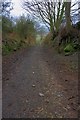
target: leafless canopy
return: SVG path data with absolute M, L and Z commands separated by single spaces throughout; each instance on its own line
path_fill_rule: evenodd
M 47 23 L 45 24 L 51 26 L 52 25 L 56 22 L 56 18 L 58 20 L 61 13 L 60 12 L 61 9 L 63 9 L 60 2 L 56 3 L 58 2 L 53 2 L 54 0 L 41 1 L 43 2 L 40 1 L 40 2 L 36 0 L 32 0 L 31 2 L 26 0 L 24 0 L 23 8 L 28 12 L 37 17 L 40 17 L 43 21 L 43 22 Z
M 41 1 L 35 0 L 27 1 L 29 0 L 24 0 L 23 7 L 26 11 L 34 16 L 42 19 L 42 21 L 47 25 L 45 26 L 49 26 L 52 32 L 55 26 L 56 29 L 58 29 L 58 27 L 60 24 L 64 15 L 65 15 L 66 5 L 65 3 L 67 2 L 60 2 L 62 1 L 58 2 L 54 2 L 54 0 L 50 0 L 44 1 L 46 0 Z M 71 7 L 71 8 L 75 6 L 75 5 L 79 3 L 79 1 L 76 1 Z M 75 13 L 79 8 L 75 10 L 71 10 L 73 11 L 70 13 Z

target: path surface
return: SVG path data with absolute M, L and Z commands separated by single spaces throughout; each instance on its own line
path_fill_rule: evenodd
M 78 114 L 77 98 L 78 96 L 78 85 L 77 70 L 74 70 L 74 66 L 72 64 L 77 62 L 77 57 L 74 56 L 76 55 L 72 55 L 70 59 L 67 55 L 66 57 L 62 55 L 57 54 L 51 49 L 50 51 L 50 48 L 37 46 L 37 47 L 28 48 L 21 50 L 18 51 L 11 55 L 4 57 L 3 58 L 3 114 L 2 114 L 4 118 L 39 118 L 37 117 L 44 118 L 77 118 Z

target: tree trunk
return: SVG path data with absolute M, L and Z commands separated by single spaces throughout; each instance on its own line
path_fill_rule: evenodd
M 79 11 L 78 14 L 78 21 L 80 21 L 80 3 L 79 1 L 78 6 Z
M 65 5 L 65 11 L 66 23 L 67 32 L 69 32 L 71 28 L 71 18 L 70 14 L 71 8 L 71 2 L 66 2 Z

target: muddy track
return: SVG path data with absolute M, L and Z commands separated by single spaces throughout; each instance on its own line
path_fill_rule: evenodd
M 26 48 L 13 53 L 13 54 L 3 57 L 3 109 L 2 114 L 3 118 L 77 118 L 78 116 L 78 72 L 76 67 L 78 61 L 77 54 L 71 55 L 70 57 L 62 55 L 57 54 L 52 48 L 38 46 L 36 47 Z

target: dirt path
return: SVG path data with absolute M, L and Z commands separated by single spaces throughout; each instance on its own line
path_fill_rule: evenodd
M 77 118 L 78 114 L 78 108 L 77 104 L 78 98 L 78 74 L 77 69 L 74 65 L 77 63 L 77 59 L 76 54 L 71 56 L 70 57 L 57 54 L 55 52 L 52 48 L 42 47 L 37 46 L 37 47 L 28 48 L 18 51 L 11 55 L 4 57 L 3 58 L 3 114 L 2 114 L 4 118 L 54 118 Z

